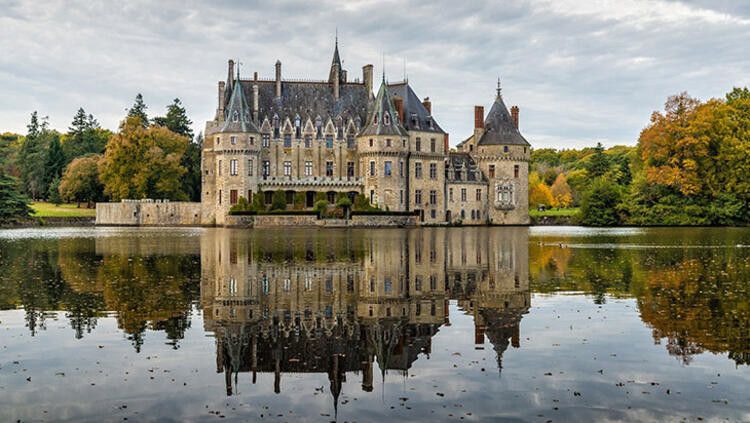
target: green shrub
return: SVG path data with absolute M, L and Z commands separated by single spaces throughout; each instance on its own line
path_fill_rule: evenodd
M 327 196 L 325 192 L 316 192 L 314 199 L 314 203 L 316 204 L 320 201 L 326 201 L 327 203 Z
M 278 190 L 273 193 L 271 206 L 271 210 L 285 210 L 287 205 L 286 200 L 286 192 L 282 190 Z
M 251 210 L 251 206 L 247 199 L 243 196 L 240 196 L 237 203 L 231 206 L 229 210 L 230 215 L 246 212 Z
M 254 195 L 253 196 L 253 200 L 250 206 L 250 210 L 252 210 L 258 212 L 264 211 L 266 210 L 266 206 L 264 203 L 264 192 L 260 191 Z
M 327 200 L 320 200 L 315 203 L 313 210 L 319 213 L 320 214 L 322 214 L 326 212 L 329 204 Z
M 305 208 L 305 204 L 306 196 L 304 192 L 296 192 L 294 196 L 294 205 L 293 205 L 295 210 L 301 210 Z
M 371 211 L 380 210 L 376 207 L 372 206 L 366 196 L 362 194 L 358 194 L 354 200 L 354 210 L 359 211 Z

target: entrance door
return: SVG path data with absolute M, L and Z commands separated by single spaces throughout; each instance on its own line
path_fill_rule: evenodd
M 448 210 L 446 212 L 446 222 L 450 223 L 451 221 L 451 212 L 452 211 Z

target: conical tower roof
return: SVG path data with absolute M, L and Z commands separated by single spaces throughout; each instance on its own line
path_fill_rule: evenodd
M 384 78 L 374 101 L 373 106 L 368 115 L 367 121 L 361 132 L 361 135 L 383 135 L 408 136 L 407 132 L 398 119 L 398 115 L 392 101 L 390 91 Z
M 257 127 L 252 120 L 251 109 L 246 101 L 241 84 L 238 80 L 233 85 L 231 96 L 227 105 L 225 123 L 219 132 L 226 133 L 260 133 Z
M 329 82 L 333 82 L 335 77 L 336 77 L 335 72 L 335 67 L 338 67 L 338 78 L 340 83 L 344 83 L 343 76 L 343 70 L 338 47 L 338 42 L 337 37 L 335 43 L 335 48 L 329 74 Z
M 477 145 L 520 145 L 529 146 L 528 141 L 521 135 L 512 118 L 502 98 L 501 89 L 498 81 L 497 96 L 485 120 L 485 130 Z

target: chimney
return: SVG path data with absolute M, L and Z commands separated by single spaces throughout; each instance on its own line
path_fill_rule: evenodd
M 450 150 L 449 143 L 449 134 L 447 133 L 445 134 L 444 135 L 444 152 L 446 155 L 449 154 Z
M 219 81 L 218 86 L 218 114 L 217 118 L 219 122 L 224 122 L 224 109 L 225 87 L 225 81 Z
M 363 83 L 368 93 L 369 99 L 373 99 L 373 64 L 368 64 L 363 67 Z
M 423 101 L 423 104 L 426 109 L 427 109 L 429 115 L 430 114 L 431 116 L 431 102 L 429 98 L 430 97 L 425 97 Z
M 404 122 L 403 101 L 403 99 L 399 97 L 394 97 L 393 99 L 394 105 L 398 114 L 401 124 L 405 123 Z
M 254 80 L 257 81 L 258 79 L 258 72 L 256 72 L 258 71 L 254 72 Z
M 231 86 L 233 86 L 234 80 L 234 61 L 230 59 L 229 61 L 228 59 L 228 81 Z
M 346 83 L 347 81 L 347 72 L 346 70 L 342 70 L 341 73 L 341 78 L 342 82 Z
M 518 106 L 512 106 L 511 109 L 511 116 L 516 128 L 518 129 L 519 127 L 519 110 Z
M 252 86 L 253 96 L 253 120 L 257 126 L 258 125 L 259 125 L 258 119 L 259 103 L 259 88 L 257 84 L 256 84 Z M 256 73 L 256 80 L 257 78 L 257 71 Z
M 483 129 L 484 127 L 484 107 L 482 106 L 478 106 L 478 105 L 474 107 L 474 115 L 475 113 L 474 120 L 475 120 L 474 127 L 476 129 Z
M 341 72 L 338 65 L 334 63 L 333 68 L 333 83 L 334 99 L 337 100 L 339 99 L 340 85 L 340 72 Z
M 281 96 L 281 63 L 278 59 L 275 65 L 275 82 L 276 94 L 276 98 L 280 98 Z

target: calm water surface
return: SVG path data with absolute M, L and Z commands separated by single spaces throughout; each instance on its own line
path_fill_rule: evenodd
M 750 229 L 660 229 L 482 228 L 389 230 L 286 230 L 51 228 L 0 231 L 0 421 L 484 421 L 750 421 Z

